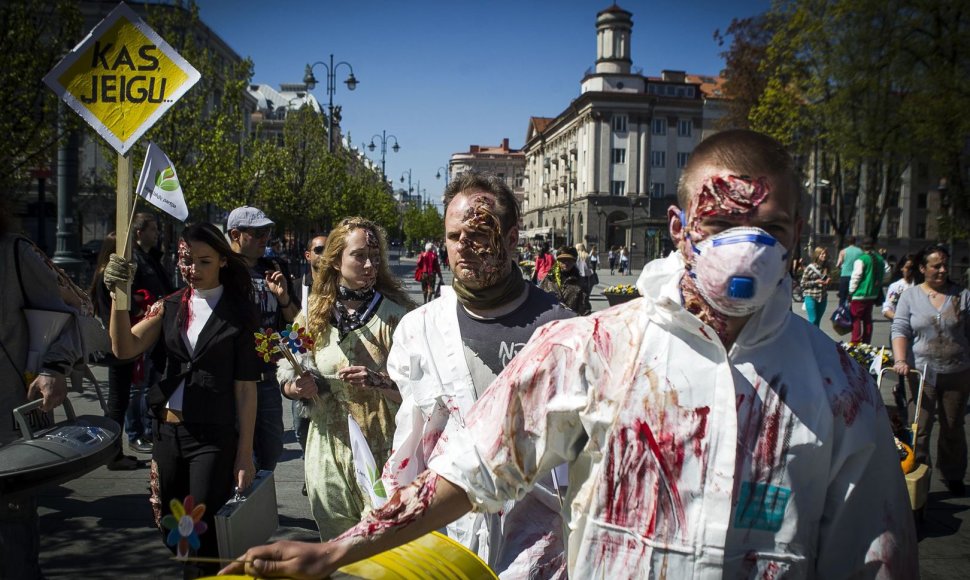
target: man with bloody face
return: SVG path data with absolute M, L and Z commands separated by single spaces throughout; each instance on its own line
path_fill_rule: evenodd
M 501 510 L 505 501 L 525 494 L 546 469 L 565 461 L 570 466 L 568 569 L 571 578 L 722 577 L 916 577 L 917 569 L 915 530 L 885 410 L 871 377 L 816 328 L 791 313 L 790 253 L 800 237 L 799 190 L 789 156 L 776 141 L 752 131 L 727 131 L 708 138 L 694 150 L 679 187 L 678 206 L 668 210 L 670 233 L 679 250 L 646 266 L 637 283 L 642 298 L 596 314 L 543 326 L 459 425 L 450 423 L 428 463 L 429 470 L 344 536 L 321 546 L 283 543 L 251 550 L 244 556 L 259 573 L 314 577 L 419 536 L 470 510 L 477 514 Z

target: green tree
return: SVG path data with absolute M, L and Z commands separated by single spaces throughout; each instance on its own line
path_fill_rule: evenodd
M 59 137 L 56 120 L 59 99 L 41 80 L 80 37 L 82 20 L 76 0 L 54 0 L 47 2 L 37 2 L 30 0 L 6 0 L 0 4 L 0 74 L 0 109 L 3 113 L 0 117 L 0 185 L 5 195 L 25 190 L 31 180 L 31 170 L 35 168 L 51 168 Z M 71 126 L 79 126 L 79 120 L 73 112 L 66 112 L 64 120 Z
M 778 137 L 802 159 L 818 163 L 816 179 L 829 181 L 825 203 L 840 243 L 856 217 L 857 207 L 862 209 L 865 234 L 878 235 L 888 208 L 897 206 L 902 174 L 913 158 L 912 141 L 900 114 L 905 95 L 898 89 L 902 71 L 900 58 L 909 30 L 896 17 L 906 6 L 901 0 L 794 0 L 774 3 L 769 19 L 773 31 L 760 70 L 767 80 L 761 96 L 749 114 L 752 127 Z

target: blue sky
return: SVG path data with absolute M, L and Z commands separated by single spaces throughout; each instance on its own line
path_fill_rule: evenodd
M 334 56 L 336 61 L 349 61 L 360 84 L 353 93 L 342 83 L 349 71 L 339 66 L 334 103 L 342 106 L 344 132 L 349 131 L 354 144 L 364 144 L 383 130 L 397 137 L 402 149 L 397 153 L 387 152 L 387 175 L 399 187 L 401 174 L 411 168 L 413 179 L 434 198 L 439 198 L 445 182 L 434 177 L 439 167 L 446 167 L 451 153 L 466 151 L 470 145 L 498 145 L 507 136 L 513 148 L 523 146 L 530 116 L 558 116 L 579 93 L 579 82 L 595 60 L 595 14 L 610 5 L 610 0 L 507 0 L 473 1 L 292 0 L 254 3 L 235 0 L 199 0 L 202 19 L 238 53 L 255 61 L 254 83 L 277 85 L 302 81 L 305 64 Z M 722 51 L 713 39 L 714 29 L 726 29 L 732 18 L 750 16 L 768 9 L 770 0 L 625 0 L 618 4 L 633 13 L 632 64 L 648 76 L 656 76 L 665 68 L 698 74 L 717 74 L 723 67 Z M 318 100 L 326 104 L 325 69 L 313 69 L 320 83 L 313 92 Z M 380 149 L 368 154 L 379 163 Z

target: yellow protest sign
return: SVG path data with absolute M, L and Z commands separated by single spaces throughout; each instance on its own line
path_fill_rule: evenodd
M 124 154 L 161 116 L 199 80 L 200 74 L 126 5 L 121 3 L 45 76 L 44 81 L 120 153 Z

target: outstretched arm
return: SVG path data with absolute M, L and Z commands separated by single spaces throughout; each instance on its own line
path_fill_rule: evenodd
M 236 562 L 223 569 L 220 574 L 244 573 L 261 577 L 285 577 L 297 579 L 310 579 L 325 578 L 342 566 L 364 559 L 414 540 L 453 521 L 470 510 L 471 505 L 463 490 L 431 471 L 425 471 L 414 482 L 395 493 L 383 507 L 370 513 L 363 521 L 340 536 L 326 543 L 312 543 L 285 541 L 250 549 Z

